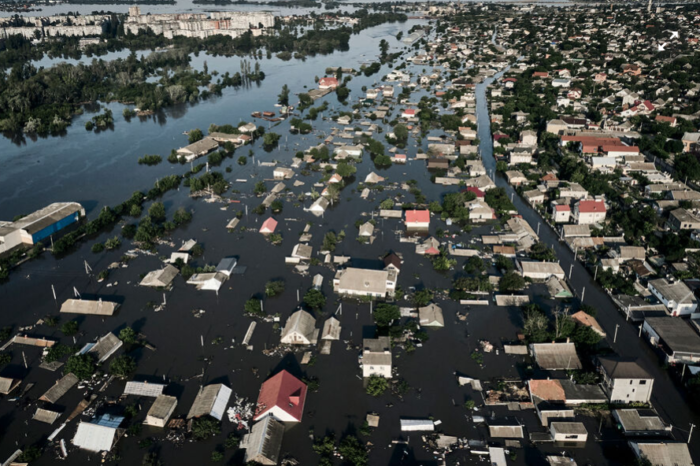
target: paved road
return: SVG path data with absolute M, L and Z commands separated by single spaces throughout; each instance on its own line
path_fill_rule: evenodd
M 684 394 L 677 387 L 666 371 L 662 369 L 659 358 L 646 341 L 639 337 L 639 328 L 635 325 L 627 322 L 604 290 L 595 284 L 592 277 L 581 263 L 573 260 L 573 253 L 565 244 L 560 243 L 556 233 L 529 204 L 523 201 L 501 173 L 496 173 L 486 91 L 489 84 L 503 75 L 505 71 L 497 74 L 476 87 L 478 133 L 483 162 L 488 172 L 495 176 L 494 180 L 497 186 L 505 188 L 509 196 L 513 195 L 513 202 L 518 211 L 536 231 L 540 222 L 540 240 L 553 247 L 563 269 L 568 274 L 572 263 L 574 266 L 570 282 L 576 293 L 581 296 L 585 287 L 584 303 L 598 309 L 597 319 L 608 335 L 608 344 L 620 355 L 626 357 L 637 357 L 641 366 L 655 378 L 652 400 L 654 406 L 666 421 L 674 426 L 673 432 L 678 440 L 686 440 L 691 423 L 700 426 L 700 417 L 687 406 Z M 700 444 L 697 439 L 690 444 L 691 453 L 697 462 L 700 457 Z M 617 324 L 619 325 L 616 342 L 612 342 Z

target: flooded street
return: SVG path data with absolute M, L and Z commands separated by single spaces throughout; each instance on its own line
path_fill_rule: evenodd
M 491 419 L 510 415 L 526 423 L 529 433 L 543 427 L 501 405 L 470 413 L 462 406 L 469 399 L 482 406 L 483 394 L 458 384 L 457 376 L 474 377 L 486 384 L 501 379 L 525 379 L 542 375 L 527 359 L 505 354 L 502 346 L 516 341 L 523 317 L 518 307 L 464 306 L 446 297 L 452 279 L 461 275 L 465 259 L 460 256 L 454 271 L 435 272 L 428 256 L 416 255 L 414 243 L 400 241 L 405 229 L 402 220 L 371 217 L 381 201 L 399 195 L 408 203 L 414 196 L 392 184 L 414 180 L 429 202 L 461 188 L 434 184 L 423 160 L 415 160 L 416 153 L 427 151 L 428 137 L 417 146 L 412 135 L 405 151 L 409 162 L 378 170 L 367 153 L 340 194 L 340 200 L 321 217 L 311 215 L 297 196 L 310 191 L 321 175 L 317 172 L 283 181 L 290 190 L 281 214 L 275 215 L 283 241 L 273 247 L 257 230 L 269 215 L 244 214 L 235 233 L 225 228 L 238 211 L 251 211 L 263 201 L 252 193 L 255 183 L 262 180 L 271 189 L 273 167 L 257 163 L 274 161 L 287 168 L 297 152 L 321 143 L 338 124 L 322 116 L 311 122 L 315 132 L 305 136 L 290 134 L 289 121 L 272 124 L 251 118 L 251 111 L 272 111 L 284 83 L 295 95 L 316 87 L 314 76 L 323 77 L 328 66 L 355 67 L 377 60 L 380 39 L 388 40 L 392 53 L 407 47 L 395 37 L 426 21 L 410 20 L 402 24 L 384 24 L 352 36 L 349 51 L 285 62 L 276 58 L 259 60 L 266 79 L 246 87 L 224 89 L 223 94 L 198 103 L 169 108 L 151 117 L 126 121 L 122 116 L 123 104 L 106 104 L 114 113 L 114 128 L 96 133 L 85 131 L 84 125 L 95 113 L 86 112 L 74 119 L 65 136 L 18 141 L 0 138 L 0 219 L 9 219 L 57 201 L 79 201 L 93 220 L 102 208 L 122 202 L 137 190 L 146 191 L 162 176 L 184 173 L 190 167 L 165 161 L 171 149 L 187 145 L 186 130 L 251 121 L 283 136 L 272 152 L 263 151 L 260 141 L 243 147 L 213 170 L 222 172 L 240 202 L 220 203 L 192 199 L 185 185 L 162 196 L 169 220 L 180 206 L 195 213 L 191 223 L 174 231 L 153 255 L 141 253 L 125 267 L 115 268 L 103 283 L 95 275 L 119 260 L 132 247 L 127 240 L 118 250 L 93 253 L 90 246 L 119 234 L 122 224 L 79 243 L 76 250 L 58 261 L 49 252 L 19 267 L 0 288 L 0 327 L 14 325 L 13 333 L 49 315 L 57 316 L 61 303 L 75 296 L 121 303 L 119 311 L 112 317 L 61 315 L 61 323 L 78 320 L 81 330 L 74 341 L 44 324 L 25 330 L 28 335 L 60 340 L 80 347 L 100 336 L 129 327 L 144 335 L 153 349 L 141 347 L 131 352 L 139 367 L 133 379 L 168 384 L 165 393 L 179 398 L 174 417 L 185 417 L 201 385 L 224 382 L 237 394 L 255 402 L 263 380 L 284 368 L 299 378 L 319 378 L 320 389 L 307 395 L 303 422 L 287 427 L 280 457 L 287 453 L 304 466 L 319 464 L 310 436 L 357 434 L 362 442 L 372 442 L 369 465 L 439 465 L 438 460 L 422 441 L 418 432 L 400 432 L 400 419 L 434 419 L 443 433 L 466 439 L 488 441 L 488 427 L 473 422 L 472 414 Z M 402 290 L 427 288 L 441 292 L 435 300 L 444 312 L 445 328 L 427 329 L 430 338 L 412 353 L 395 348 L 393 365 L 410 388 L 403 397 L 387 394 L 375 399 L 364 392 L 358 358 L 363 338 L 376 336 L 370 304 L 339 300 L 332 288 L 334 268 L 315 264 L 302 276 L 285 263 L 308 222 L 314 258 L 321 259 L 322 236 L 329 231 L 345 235 L 333 254 L 351 256 L 355 264 L 377 269 L 384 254 L 393 250 L 404 257 L 398 280 Z M 598 309 L 598 320 L 610 336 L 619 328 L 613 349 L 623 356 L 640 356 L 640 364 L 655 377 L 653 404 L 682 431 L 700 422 L 634 326 L 628 324 L 580 263 L 574 263 L 571 284 L 579 297 L 585 288 L 585 303 Z M 316 315 L 318 328 L 331 314 L 340 320 L 343 330 L 330 355 L 317 354 L 313 365 L 300 365 L 302 352 L 267 356 L 262 351 L 278 346 L 282 327 L 317 274 L 322 274 L 327 306 Z M 192 260 L 195 267 L 217 264 L 222 257 L 235 256 L 245 273 L 231 276 L 219 292 L 197 291 L 179 275 L 167 292 L 137 286 L 144 274 L 162 267 L 162 260 L 190 238 L 205 246 L 203 256 Z M 53 426 L 31 420 L 38 404 L 18 405 L 5 399 L 0 404 L 0 458 L 8 458 L 17 448 L 43 442 L 90 391 L 74 388 L 54 406 L 64 413 Z M 152 436 L 164 465 L 205 464 L 235 426 L 224 417 L 221 434 L 210 440 L 177 445 L 164 439 L 164 430 L 147 427 L 139 438 Z M 35 400 L 54 384 L 60 373 L 38 368 L 41 349 L 12 345 L 12 362 L 1 374 L 35 384 L 22 400 Z M 567 449 L 568 454 L 582 465 L 597 457 L 601 464 L 631 464 L 630 454 L 619 440 L 601 442 L 600 428 L 592 416 L 584 421 L 591 436 L 584 450 Z M 476 108 L 481 157 L 489 174 L 510 195 L 515 192 L 495 169 L 486 88 L 505 71 L 476 86 Z M 574 255 L 559 241 L 555 232 L 515 193 L 513 201 L 519 213 L 539 232 L 540 240 L 554 248 L 563 268 L 568 272 Z M 252 318 L 243 315 L 245 302 L 252 297 L 263 299 L 266 314 L 279 316 L 279 324 L 259 321 L 247 350 L 241 343 Z M 135 437 L 124 437 L 114 449 L 120 459 L 105 464 L 140 465 L 146 451 Z M 234 73 L 241 70 L 241 59 L 200 55 L 192 58 L 192 68 Z M 493 231 L 493 227 L 475 224 L 468 233 L 433 216 L 430 232 L 444 228 L 456 242 L 467 242 Z M 509 464 L 540 465 L 545 455 L 561 453 L 556 446 L 527 444 Z M 353 103 L 392 69 L 384 64 L 378 74 L 354 76 L 348 85 Z M 355 222 L 376 218 L 379 234 L 373 244 L 359 244 Z M 384 191 L 373 190 L 366 200 L 359 197 L 365 177 L 373 171 L 386 178 Z M 99 463 L 99 455 L 73 449 L 65 462 L 67 466 Z M 534 301 L 549 310 L 556 305 L 542 285 L 532 285 L 529 291 Z M 448 465 L 483 463 L 483 459 L 464 450 L 448 456 Z M 368 438 L 358 432 L 368 412 L 380 415 L 380 426 Z M 274 298 L 263 298 L 266 281 L 283 279 L 286 291 Z M 481 367 L 470 356 L 482 340 L 492 343 L 497 351 L 486 353 Z M 164 162 L 152 167 L 137 164 L 137 159 L 147 154 L 161 154 Z M 102 394 L 116 399 L 123 393 L 124 381 L 114 380 Z M 326 100 L 331 110 L 347 111 L 332 93 L 313 104 L 314 108 Z M 242 464 L 242 451 L 227 450 L 224 464 Z M 51 451 L 31 465 L 56 464 L 55 455 Z M 417 88 L 410 101 L 433 95 L 433 90 Z M 143 399 L 136 420 L 143 420 L 152 401 Z M 59 437 L 69 442 L 76 428 L 73 421 Z M 375 121 L 385 131 L 373 137 L 383 142 L 390 125 Z M 407 65 L 414 77 L 430 67 Z M 387 121 L 396 118 L 401 106 L 396 105 Z M 253 151 L 245 166 L 235 162 Z M 165 309 L 156 313 L 154 306 L 166 301 Z M 152 11 L 173 6 L 152 6 Z M 435 129 L 430 136 L 445 134 Z M 291 187 L 298 180 L 305 186 Z

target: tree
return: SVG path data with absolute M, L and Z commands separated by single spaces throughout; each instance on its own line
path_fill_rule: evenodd
M 281 136 L 278 134 L 271 132 L 267 132 L 263 137 L 263 145 L 266 149 L 270 149 L 277 145 L 278 142 Z
M 255 194 L 258 195 L 265 193 L 267 190 L 265 183 L 261 181 L 260 181 L 255 184 L 254 191 Z
M 548 328 L 549 323 L 547 317 L 540 311 L 531 309 L 525 311 L 525 316 L 523 328 L 523 332 L 529 342 L 534 343 L 539 343 L 547 341 L 549 339 Z
M 136 342 L 136 338 L 137 336 L 135 331 L 130 327 L 126 327 L 120 331 L 119 334 L 119 339 L 123 341 L 126 344 L 132 344 Z
M 244 309 L 245 313 L 250 315 L 263 317 L 266 315 L 262 308 L 261 301 L 253 298 L 246 301 L 244 305 Z
M 453 268 L 458 262 L 454 259 L 450 259 L 443 251 L 441 254 L 436 256 L 432 259 L 432 263 L 434 270 L 439 271 L 447 271 Z
M 367 394 L 376 397 L 380 396 L 387 390 L 388 386 L 388 382 L 385 378 L 375 375 L 371 375 L 369 378 L 366 389 Z
M 344 178 L 348 178 L 356 173 L 357 169 L 355 166 L 350 164 L 345 161 L 338 162 L 338 165 L 336 171 L 337 174 Z
M 374 311 L 373 316 L 375 323 L 378 327 L 389 327 L 394 320 L 400 319 L 401 315 L 398 306 L 390 304 L 385 303 L 381 303 L 376 306 Z
M 190 144 L 192 144 L 203 139 L 203 134 L 201 130 L 197 128 L 188 132 L 188 140 Z
M 280 199 L 273 201 L 270 206 L 271 211 L 274 213 L 279 213 L 282 211 L 283 207 L 283 203 Z
M 530 250 L 529 254 L 530 258 L 535 260 L 542 261 L 547 261 L 552 262 L 557 260 L 555 252 L 544 243 L 538 242 L 533 245 Z
M 392 158 L 386 155 L 377 155 L 374 159 L 374 163 L 377 168 L 381 168 L 388 167 L 392 165 Z
M 192 218 L 192 214 L 186 210 L 182 206 L 175 211 L 173 218 L 173 222 L 179 226 L 190 222 Z
M 409 134 L 406 126 L 402 124 L 397 124 L 393 129 L 394 134 L 398 142 L 406 142 L 407 139 Z
M 423 289 L 415 292 L 413 296 L 413 303 L 418 307 L 422 307 L 427 305 L 433 298 L 433 294 L 431 290 L 427 289 Z
M 690 153 L 685 153 L 676 157 L 674 161 L 674 166 L 676 173 L 676 178 L 684 182 L 686 177 L 692 181 L 700 181 L 700 163 L 695 155 Z
M 514 292 L 522 290 L 525 286 L 525 282 L 524 278 L 517 273 L 513 271 L 509 271 L 500 279 L 499 284 L 499 290 L 506 293 L 510 292 Z
M 321 291 L 314 288 L 309 290 L 304 294 L 303 301 L 306 305 L 313 309 L 317 311 L 323 308 L 326 304 L 326 298 Z
M 61 331 L 64 335 L 68 336 L 72 336 L 78 333 L 79 327 L 78 322 L 76 321 L 71 321 L 64 323 L 61 327 Z
M 282 294 L 285 288 L 285 282 L 281 280 L 271 280 L 266 283 L 265 288 L 265 295 L 268 297 L 273 297 Z
M 496 170 L 499 172 L 504 172 L 508 170 L 508 164 L 504 161 L 498 161 L 496 165 Z
M 219 422 L 212 418 L 208 416 L 198 418 L 194 419 L 192 426 L 192 433 L 193 437 L 197 440 L 208 440 L 210 437 L 218 435 L 220 432 L 220 427 Z
M 384 39 L 382 39 L 379 44 L 380 51 L 381 55 L 381 59 L 384 60 L 386 59 L 389 48 L 389 43 Z
M 72 373 L 81 380 L 89 379 L 95 372 L 95 365 L 92 356 L 88 354 L 75 354 L 69 357 L 64 367 L 64 374 Z
M 282 88 L 281 92 L 278 97 L 278 101 L 281 105 L 285 106 L 289 105 L 289 97 L 290 91 L 287 85 L 288 84 L 284 84 Z
M 121 355 L 113 360 L 110 365 L 110 373 L 115 376 L 122 378 L 126 378 L 127 377 L 136 370 L 136 364 L 135 360 L 131 357 L 127 355 Z
M 165 208 L 163 202 L 155 202 L 149 207 L 148 214 L 151 218 L 153 220 L 157 222 L 165 220 L 166 216 Z
M 4 352 L 0 352 L 0 367 L 4 366 L 10 363 L 12 359 L 12 357 L 10 353 Z
M 338 240 L 337 236 L 334 232 L 330 231 L 324 235 L 322 246 L 322 250 L 327 251 L 333 252 L 335 250 Z
M 477 256 L 471 256 L 465 264 L 464 269 L 467 273 L 482 273 L 485 269 L 485 265 L 483 260 Z
M 495 255 L 495 263 L 496 267 L 500 270 L 504 270 L 507 272 L 513 270 L 515 266 L 514 265 L 513 260 L 505 256 L 501 255 Z
M 393 200 L 391 199 L 386 199 L 380 203 L 380 209 L 384 210 L 388 210 L 393 209 L 393 208 L 395 204 Z
M 341 441 L 338 449 L 344 460 L 345 460 L 354 466 L 366 466 L 368 463 L 367 450 L 355 436 L 347 436 Z

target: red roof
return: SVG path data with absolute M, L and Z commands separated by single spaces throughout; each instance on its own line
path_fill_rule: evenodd
M 671 123 L 672 124 L 676 122 L 676 118 L 675 117 L 671 117 L 659 115 L 655 118 L 656 121 L 661 122 Z
M 639 148 L 636 146 L 617 146 L 613 145 L 613 146 L 606 145 L 601 147 L 602 152 L 632 152 L 639 153 Z
M 324 77 L 319 80 L 319 85 L 322 86 L 338 86 L 338 80 L 334 77 Z
M 548 72 L 534 72 L 533 75 L 533 77 L 547 77 L 549 76 Z
M 257 420 L 274 407 L 280 408 L 300 422 L 303 416 L 307 387 L 304 383 L 285 370 L 283 370 L 262 384 L 257 403 L 256 413 L 254 419 Z
M 477 197 L 478 198 L 483 198 L 485 197 L 485 193 L 481 190 L 479 188 L 473 187 L 467 187 L 466 190 L 468 192 L 473 192 Z
M 272 233 L 276 229 L 278 222 L 273 218 L 271 217 L 264 221 L 260 229 L 261 234 L 262 233 Z
M 407 224 L 418 223 L 429 223 L 430 219 L 430 212 L 427 210 L 407 210 L 405 214 Z
M 570 206 L 568 205 L 557 205 L 556 204 L 555 209 L 557 212 L 570 212 L 571 210 Z
M 426 249 L 425 254 L 430 255 L 439 255 L 440 253 L 441 252 L 437 249 L 433 247 L 428 247 L 430 248 Z
M 409 115 L 415 115 L 416 111 L 415 109 L 407 109 L 402 113 Z
M 578 205 L 578 211 L 581 213 L 593 213 L 606 212 L 606 208 L 603 201 L 591 200 L 581 200 Z

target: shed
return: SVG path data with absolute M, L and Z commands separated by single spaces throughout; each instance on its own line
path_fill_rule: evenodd
M 364 237 L 370 237 L 373 235 L 375 226 L 370 222 L 368 221 L 360 226 L 359 231 L 359 236 Z
M 211 416 L 218 420 L 221 420 L 232 392 L 230 388 L 223 384 L 213 384 L 201 388 L 187 416 L 187 419 L 196 418 L 207 415 Z
M 71 373 L 69 373 L 60 379 L 46 392 L 38 399 L 51 403 L 55 403 L 73 386 L 78 383 L 79 380 L 78 377 Z
M 222 273 L 228 277 L 230 277 L 234 270 L 237 265 L 237 259 L 234 257 L 225 257 L 221 259 L 216 268 L 216 272 Z
M 616 409 L 611 412 L 625 436 L 643 436 L 647 437 L 652 435 L 671 436 L 672 432 L 671 426 L 667 425 L 654 411 L 646 409 Z
M 271 234 L 275 231 L 278 224 L 278 223 L 274 218 L 270 217 L 264 221 L 259 231 L 262 234 Z
M 572 442 L 575 445 L 581 443 L 585 443 L 587 440 L 587 431 L 583 423 L 579 422 L 562 422 L 556 421 L 550 423 L 550 433 L 554 442 L 564 442 L 565 446 Z
M 491 466 L 507 466 L 507 462 L 505 454 L 505 450 L 503 448 L 495 447 L 489 447 L 489 457 Z
M 159 394 L 147 414 L 143 424 L 158 427 L 165 427 L 173 413 L 177 405 L 177 397 Z
M 503 419 L 499 420 L 494 420 L 489 423 L 489 435 L 494 438 L 517 438 L 519 439 L 524 438 L 524 427 L 514 419 Z
M 73 299 L 68 299 L 62 304 L 60 311 L 62 313 L 66 313 L 92 315 L 109 316 L 113 315 L 119 306 L 119 304 L 114 302 L 104 301 L 100 299 L 97 301 L 93 300 Z
M 367 175 L 365 179 L 365 183 L 378 183 L 384 181 L 384 177 L 383 177 L 379 175 L 374 172 L 371 172 L 371 173 Z
M 554 276 L 552 276 L 547 280 L 546 284 L 551 297 L 554 298 L 569 298 L 573 297 L 573 294 L 568 286 L 565 281 Z
M 201 290 L 218 291 L 228 277 L 224 273 L 218 272 L 211 272 L 207 273 L 199 273 L 195 274 L 188 279 L 186 283 L 195 286 L 197 290 Z

